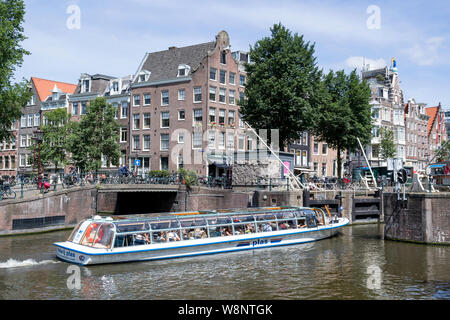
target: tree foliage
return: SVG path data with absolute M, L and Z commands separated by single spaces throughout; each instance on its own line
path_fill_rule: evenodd
M 116 166 L 119 164 L 120 152 L 120 146 L 118 141 L 119 133 L 119 124 L 115 118 L 115 110 L 111 105 L 107 103 L 105 98 L 99 97 L 88 104 L 86 115 L 81 118 L 80 122 L 71 122 L 70 129 L 71 133 L 69 137 L 69 148 L 72 160 L 82 171 L 91 170 L 97 170 L 101 167 L 102 161 L 102 155 L 106 157 L 110 163 Z
M 271 35 L 256 42 L 254 46 L 250 48 L 250 55 L 251 63 L 245 65 L 247 76 L 247 82 L 245 88 L 245 99 L 239 101 L 241 115 L 254 129 L 279 129 L 280 148 L 282 149 L 285 144 L 292 140 L 298 139 L 301 132 L 313 127 L 316 118 L 318 105 L 323 104 L 324 92 L 321 82 L 321 73 L 316 62 L 314 44 L 307 43 L 298 33 L 293 34 L 279 23 L 271 27 Z
M 11 137 L 10 130 L 14 121 L 20 118 L 21 114 L 21 108 L 29 101 L 31 94 L 28 88 L 28 83 L 25 79 L 20 83 L 13 84 L 12 79 L 17 66 L 22 66 L 24 54 L 28 56 L 29 52 L 22 48 L 20 43 L 27 38 L 23 35 L 23 29 L 22 24 L 24 20 L 25 8 L 22 0 L 0 0 L 0 141 Z
M 436 162 L 440 162 L 449 161 L 450 159 L 450 143 L 446 142 L 445 142 L 437 152 L 435 157 L 436 161 Z
M 358 137 L 363 145 L 370 143 L 372 126 L 371 107 L 369 104 L 371 93 L 369 86 L 365 81 L 360 81 L 355 69 L 347 76 L 343 70 L 338 72 L 331 71 L 324 77 L 323 82 L 326 88 L 327 94 L 326 103 L 320 104 L 316 111 L 318 118 L 316 125 L 312 131 L 317 140 L 326 142 L 330 148 L 337 149 L 337 164 L 338 174 L 340 177 L 342 162 L 341 155 L 343 150 L 350 152 L 356 151 L 359 148 Z
M 62 108 L 60 108 L 50 111 L 45 114 L 48 123 L 40 127 L 41 131 L 43 131 L 43 139 L 40 146 L 41 154 L 41 160 L 44 165 L 49 165 L 53 164 L 56 170 L 58 169 L 60 164 L 65 165 L 68 161 L 68 145 L 67 147 L 70 124 L 69 122 L 70 118 L 70 114 L 68 114 L 66 109 Z M 37 151 L 37 147 L 34 143 L 31 149 Z
M 396 154 L 396 150 L 394 142 L 394 134 L 392 130 L 386 127 L 382 127 L 380 130 L 380 138 L 381 136 L 380 144 L 380 148 L 381 158 L 385 160 L 389 158 L 395 158 Z

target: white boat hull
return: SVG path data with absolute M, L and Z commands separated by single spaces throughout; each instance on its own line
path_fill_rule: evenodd
M 65 261 L 81 265 L 103 264 L 112 263 L 166 259 L 239 251 L 298 244 L 320 240 L 334 236 L 341 228 L 349 223 L 348 218 L 340 218 L 338 223 L 313 228 L 297 229 L 292 229 L 268 232 L 263 232 L 248 234 L 223 237 L 216 237 L 201 239 L 190 240 L 124 247 L 109 249 L 103 249 L 88 247 L 70 242 L 59 242 L 54 244 L 57 248 L 56 253 L 58 258 Z

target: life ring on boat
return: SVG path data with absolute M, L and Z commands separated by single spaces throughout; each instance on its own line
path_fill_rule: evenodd
M 89 226 L 86 232 L 86 237 L 89 243 L 93 243 L 94 241 L 94 236 L 95 236 L 98 224 L 94 223 Z M 96 243 L 100 241 L 102 238 L 103 234 L 103 230 L 101 229 L 100 229 L 97 236 Z

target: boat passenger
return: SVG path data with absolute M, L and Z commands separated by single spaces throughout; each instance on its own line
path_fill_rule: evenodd
M 232 232 L 230 228 L 228 227 L 227 227 L 223 229 L 223 235 L 226 236 L 231 236 L 232 234 Z
M 248 224 L 246 225 L 246 229 L 245 233 L 252 233 L 254 232 L 253 227 L 253 225 L 252 224 Z
M 222 236 L 222 233 L 220 232 L 220 228 L 217 227 L 214 232 L 213 231 L 212 237 L 218 237 Z
M 306 222 L 304 221 L 298 221 L 298 228 L 305 228 L 306 226 Z
M 241 227 L 236 227 L 235 230 L 235 235 L 245 234 L 244 233 L 244 232 Z
M 172 231 L 170 231 L 167 233 L 167 237 L 166 241 L 180 241 L 180 237 L 179 236 L 176 232 Z
M 202 236 L 204 232 L 204 230 L 199 228 L 196 228 L 194 232 L 194 238 L 198 239 L 202 238 Z
M 264 224 L 263 224 L 262 228 L 263 230 L 261 231 L 265 232 L 269 232 L 272 231 L 272 226 L 270 224 L 266 223 Z
M 157 241 L 163 242 L 161 241 L 166 241 L 166 239 L 165 232 L 160 232 L 160 233 L 157 238 Z
M 182 232 L 182 236 L 184 240 L 188 240 L 189 238 L 189 236 L 185 228 L 184 230 L 183 228 Z
M 289 229 L 289 224 L 286 222 L 282 222 L 280 225 L 280 229 L 286 230 L 284 229 Z

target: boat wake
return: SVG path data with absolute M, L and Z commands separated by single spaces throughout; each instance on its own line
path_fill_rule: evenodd
M 0 269 L 5 269 L 21 267 L 26 267 L 31 266 L 48 264 L 55 263 L 60 263 L 60 261 L 54 260 L 50 260 L 36 261 L 33 259 L 28 259 L 21 261 L 16 260 L 12 258 L 11 258 L 4 262 L 0 262 Z

